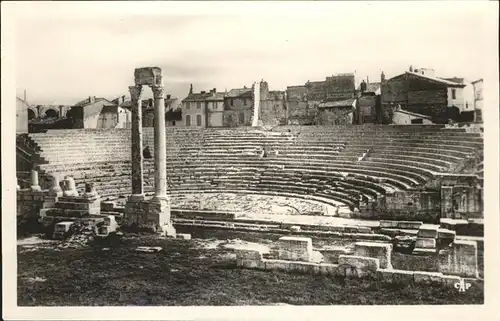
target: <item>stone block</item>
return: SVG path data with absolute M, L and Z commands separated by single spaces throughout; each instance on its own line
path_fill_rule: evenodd
M 339 255 L 339 270 L 345 269 L 346 267 L 355 268 L 358 277 L 361 277 L 369 275 L 373 275 L 379 268 L 379 260 L 375 258 L 371 258 L 358 256 L 346 255 Z M 340 273 L 344 273 L 341 270 Z
M 323 261 L 326 263 L 334 264 L 338 264 L 338 259 L 340 255 L 348 255 L 349 253 L 347 249 L 341 248 L 343 249 L 324 249 L 320 250 L 320 251 L 323 256 Z
M 441 280 L 442 284 L 452 287 L 456 286 L 454 285 L 458 283 L 459 283 L 461 279 L 459 276 L 447 275 L 442 275 Z
M 292 262 L 288 262 L 286 266 L 286 271 L 289 272 L 296 272 L 308 274 L 314 274 L 316 269 L 319 271 L 319 264 L 307 262 L 303 262 L 293 261 Z
M 280 237 L 278 244 L 278 257 L 280 260 L 301 261 L 310 261 L 313 256 L 312 242 L 311 238 L 299 237 Z
M 356 242 L 355 245 L 354 255 L 357 256 L 368 257 L 375 258 L 379 260 L 380 268 L 384 269 L 388 269 L 392 268 L 391 260 L 392 250 L 392 244 L 373 242 Z
M 413 278 L 415 283 L 422 283 L 426 284 L 437 283 L 441 283 L 442 281 L 443 274 L 438 272 L 415 271 L 414 271 L 413 274 Z
M 428 224 L 424 224 L 420 226 L 417 236 L 420 238 L 436 238 L 438 237 L 438 233 L 439 225 Z
M 423 224 L 423 222 L 419 221 L 401 221 L 397 222 L 397 227 L 403 229 L 419 229 Z
M 185 240 L 191 240 L 191 234 L 183 233 L 177 233 L 176 235 L 176 239 L 177 238 Z
M 397 221 L 385 220 L 381 220 L 380 223 L 380 228 L 396 228 L 398 224 L 398 222 Z
M 438 231 L 438 237 L 439 239 L 454 240 L 456 236 L 456 232 L 451 230 L 447 229 L 440 228 Z
M 238 259 L 247 260 L 262 260 L 262 254 L 260 251 L 254 250 L 249 250 L 239 249 L 235 251 L 237 260 Z
M 436 248 L 436 239 L 434 238 L 424 238 L 418 237 L 415 244 L 415 248 L 432 249 Z
M 392 273 L 392 281 L 393 283 L 402 284 L 409 284 L 413 283 L 414 280 L 413 271 L 397 270 L 393 270 Z
M 162 85 L 161 76 L 161 68 L 157 67 L 146 67 L 144 68 L 139 68 L 135 69 L 134 76 L 136 85 Z
M 394 270 L 392 269 L 378 269 L 377 272 L 377 279 L 387 283 L 391 283 L 393 282 L 393 278 Z
M 279 260 L 264 260 L 265 268 L 267 270 L 273 270 L 282 271 L 286 271 L 289 261 Z
M 290 231 L 295 232 L 299 232 L 301 229 L 301 227 L 296 225 L 290 227 Z
M 439 271 L 444 274 L 455 275 L 466 277 L 477 278 L 479 277 L 478 264 L 478 257 L 477 244 L 475 241 L 455 240 L 449 247 L 440 251 L 438 256 L 439 264 Z
M 413 255 L 432 255 L 436 253 L 437 251 L 437 249 L 435 248 L 414 248 L 414 250 L 412 252 Z
M 321 263 L 320 265 L 319 263 L 319 268 L 320 274 L 324 275 L 328 275 L 333 276 L 338 275 L 338 265 L 336 264 Z
M 358 231 L 358 227 L 356 226 L 345 226 L 344 228 L 344 232 L 349 233 L 357 233 Z
M 358 226 L 358 233 L 362 233 L 371 234 L 372 232 L 372 230 L 368 227 Z
M 176 232 L 176 228 L 175 230 L 174 226 L 171 223 L 167 224 L 159 225 L 159 232 L 161 236 L 169 237 L 172 238 L 176 238 L 177 233 Z

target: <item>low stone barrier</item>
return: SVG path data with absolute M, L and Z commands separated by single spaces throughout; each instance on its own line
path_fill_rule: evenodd
M 261 252 L 254 250 L 236 250 L 236 263 L 238 267 L 265 270 L 290 272 L 359 278 L 371 277 L 383 282 L 403 284 L 441 284 L 457 288 L 464 283 L 468 283 L 474 286 L 483 286 L 483 281 L 477 277 L 477 246 L 474 242 L 466 241 L 459 241 L 453 244 L 450 249 L 444 250 L 440 254 L 440 265 L 439 272 L 423 271 L 413 271 L 393 269 L 390 258 L 392 250 L 391 244 L 359 242 L 355 245 L 355 255 L 338 254 L 338 264 L 322 262 L 318 263 L 306 261 L 306 257 L 310 252 L 311 239 L 305 238 L 295 238 L 285 237 L 279 242 L 286 250 L 285 258 L 289 254 L 295 261 L 282 259 L 283 253 L 279 259 L 264 259 Z M 327 259 L 328 249 L 322 252 Z M 332 250 L 338 253 L 338 249 Z

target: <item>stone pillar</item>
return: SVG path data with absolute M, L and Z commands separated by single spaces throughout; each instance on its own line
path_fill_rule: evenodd
M 144 199 L 143 184 L 144 179 L 143 176 L 142 134 L 142 112 L 141 99 L 142 85 L 136 85 L 134 86 L 129 86 L 129 90 L 131 95 L 132 107 L 132 149 L 131 157 L 132 161 L 132 194 L 131 198 L 137 200 Z
M 31 173 L 31 190 L 34 191 L 40 191 L 41 189 L 41 187 L 39 185 L 38 173 L 36 170 L 32 170 Z
M 79 196 L 78 191 L 77 191 L 75 182 L 73 178 L 69 176 L 66 176 L 65 179 L 65 188 L 63 194 L 65 196 Z
M 59 178 L 56 174 L 52 175 L 52 185 L 50 189 L 50 192 L 57 193 L 62 193 L 62 189 L 61 189 L 59 181 Z
M 155 175 L 154 179 L 155 185 L 155 192 L 154 199 L 159 199 L 166 200 L 167 198 L 166 152 L 166 143 L 165 120 L 165 111 L 164 88 L 161 84 L 157 86 L 151 86 L 153 93 L 155 102 L 154 113 L 154 159 Z

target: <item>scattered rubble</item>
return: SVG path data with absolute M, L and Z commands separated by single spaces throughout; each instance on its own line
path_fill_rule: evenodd
M 161 247 L 155 247 L 139 246 L 141 247 L 137 247 L 135 251 L 139 252 L 150 253 L 154 253 L 162 251 L 164 249 Z

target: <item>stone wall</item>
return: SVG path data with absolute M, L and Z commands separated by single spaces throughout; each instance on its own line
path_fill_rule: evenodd
M 270 125 L 274 126 L 281 125 L 285 124 L 286 116 L 286 105 L 284 99 L 269 99 L 267 100 L 261 100 L 260 105 L 260 118 L 264 126 L 265 125 Z
M 347 108 L 339 107 L 333 108 L 320 108 L 318 111 L 318 125 L 344 125 L 353 124 L 354 118 L 354 112 L 352 107 L 345 107 Z
M 252 121 L 253 109 L 247 108 L 239 110 L 225 110 L 223 113 L 223 126 L 226 127 L 250 126 Z
M 438 222 L 441 212 L 441 201 L 440 193 L 437 191 L 415 191 L 409 190 L 407 191 L 399 191 L 385 196 L 385 208 L 379 210 L 378 218 L 404 219 L 409 220 L 418 220 L 430 222 Z
M 42 208 L 44 208 L 44 204 L 46 192 L 42 191 L 33 191 L 30 189 L 23 189 L 17 191 L 17 216 L 23 216 L 36 217 L 39 213 Z

